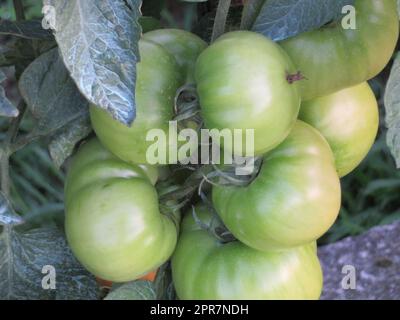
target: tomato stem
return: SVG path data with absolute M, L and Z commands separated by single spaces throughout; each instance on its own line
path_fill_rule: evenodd
M 186 84 L 177 90 L 174 103 L 174 109 L 175 115 L 174 120 L 178 121 L 178 125 L 180 130 L 187 128 L 192 128 L 193 124 L 195 125 L 197 131 L 199 131 L 203 125 L 203 121 L 200 115 L 200 104 L 195 85 L 193 84 Z
M 16 16 L 16 20 L 19 21 L 24 20 L 26 19 L 25 15 L 24 8 L 23 4 L 21 0 L 13 0 L 14 9 Z
M 298 73 L 292 74 L 287 73 L 286 78 L 289 84 L 292 84 L 298 81 L 304 80 L 308 80 L 307 79 L 300 71 L 296 72 Z
M 226 24 L 227 19 L 231 3 L 231 0 L 219 0 L 215 17 L 213 29 L 211 38 L 211 42 L 213 42 L 225 32 Z

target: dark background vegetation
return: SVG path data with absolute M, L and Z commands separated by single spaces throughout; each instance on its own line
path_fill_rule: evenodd
M 383 91 L 388 75 L 385 70 L 381 75 L 370 82 L 380 103 L 381 117 L 381 123 L 379 135 L 373 148 L 360 167 L 342 180 L 343 196 L 343 203 L 339 219 L 327 234 L 321 239 L 321 243 L 328 243 L 336 241 L 346 236 L 359 234 L 374 226 L 390 223 L 400 218 L 400 171 L 396 170 L 395 164 L 385 141 L 386 130 L 384 126 Z M 12 196 L 14 207 L 33 225 L 59 224 L 63 219 L 63 184 L 65 175 L 53 165 L 44 143 L 34 143 L 14 155 L 11 162 Z M 211 34 L 216 5 L 216 1 L 210 1 L 203 3 L 185 3 L 178 1 L 166 1 L 165 7 L 160 11 L 160 1 L 151 0 L 145 1 L 143 7 L 143 11 L 159 17 L 164 27 L 181 28 L 196 33 L 207 40 Z M 14 72 L 13 68 L 3 69 L 9 78 L 2 84 L 6 89 L 8 97 L 17 105 L 20 98 L 12 76 Z M 42 0 L 25 0 L 27 18 L 41 18 Z M 235 29 L 240 20 L 241 1 L 233 1 L 232 7 L 228 21 L 229 29 Z M 0 19 L 15 19 L 12 0 L 1 0 L 0 5 Z M 0 142 L 3 137 L 9 121 L 0 117 Z M 23 127 L 29 132 L 31 125 L 29 116 L 24 119 Z M 0 43 L 7 43 L 9 39 L 0 37 Z

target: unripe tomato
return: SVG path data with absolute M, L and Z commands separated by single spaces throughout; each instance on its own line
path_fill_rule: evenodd
M 289 74 L 295 74 L 296 70 L 287 55 L 278 45 L 259 34 L 247 31 L 235 31 L 223 35 L 200 55 L 196 65 L 195 76 L 201 108 L 201 114 L 208 129 L 231 130 L 233 136 L 233 129 L 254 129 L 254 148 L 249 148 L 248 151 L 258 155 L 272 149 L 284 140 L 289 133 L 298 115 L 300 104 L 300 95 L 296 84 L 288 80 Z M 245 132 L 243 130 L 242 141 L 244 151 L 246 147 Z M 232 149 L 230 145 L 224 144 L 225 149 Z M 243 152 L 232 150 L 237 154 L 245 154 Z
M 339 90 L 359 84 L 375 76 L 386 66 L 394 51 L 399 35 L 399 20 L 396 0 L 355 0 L 355 29 L 344 29 L 340 22 L 333 26 L 329 25 L 320 29 L 301 34 L 280 43 L 307 80 L 301 81 L 301 93 L 304 101 L 334 93 Z
M 375 140 L 378 131 L 379 123 L 379 116 L 378 105 L 373 92 L 366 82 L 359 85 L 339 91 L 331 95 L 315 99 L 302 103 L 300 114 L 300 119 L 308 123 L 320 131 L 322 135 L 326 138 L 334 153 L 336 166 L 339 176 L 342 177 L 346 175 L 356 168 L 365 157 L 371 148 Z
M 91 273 L 105 280 L 116 282 L 123 282 L 137 279 L 155 269 L 168 260 L 174 250 L 177 238 L 177 229 L 174 222 L 178 217 L 168 216 L 160 213 L 159 209 L 157 192 L 153 186 L 157 178 L 157 169 L 144 165 L 134 165 L 123 162 L 109 152 L 99 143 L 96 138 L 82 146 L 74 158 L 68 172 L 65 190 L 65 200 L 66 212 L 65 229 L 68 242 L 75 256 Z
M 130 127 L 128 127 L 113 119 L 110 114 L 104 110 L 94 106 L 90 106 L 90 113 L 92 125 L 98 137 L 104 146 L 121 159 L 127 162 L 144 164 L 148 163 L 146 153 L 150 145 L 154 143 L 153 141 L 146 141 L 146 137 L 150 129 L 158 129 L 165 133 L 168 142 L 169 132 L 168 134 L 169 125 L 168 121 L 172 120 L 174 113 L 174 99 L 176 91 L 182 83 L 182 76 L 179 72 L 179 68 L 173 56 L 156 43 L 145 40 L 139 40 L 139 46 L 141 61 L 137 65 L 136 102 L 136 118 Z M 160 150 L 164 155 L 168 153 L 168 143 L 165 150 Z
M 325 233 L 334 222 L 339 212 L 341 199 L 340 181 L 335 168 L 333 154 L 327 142 L 319 132 L 304 122 L 298 121 L 287 139 L 274 150 L 264 155 L 263 162 L 256 178 L 248 185 L 244 187 L 234 186 L 213 186 L 212 199 L 216 210 L 224 223 L 237 239 L 251 247 L 262 251 L 281 250 L 309 243 L 316 240 Z
M 309 244 L 282 252 L 264 252 L 253 249 L 238 241 L 222 243 L 209 232 L 200 228 L 189 213 L 184 219 L 182 225 L 182 231 L 176 249 L 172 258 L 172 273 L 174 285 L 179 299 L 206 299 L 210 300 L 225 299 L 319 299 L 322 287 L 322 271 L 315 250 L 315 244 Z M 196 214 L 203 223 L 209 223 L 212 217 L 208 211 L 201 207 L 196 207 Z
M 181 73 L 185 75 L 185 83 L 192 83 L 194 80 L 194 69 L 195 63 L 200 53 L 207 47 L 207 43 L 193 33 L 178 29 L 160 29 L 145 33 L 144 35 L 144 39 L 160 44 L 164 48 L 172 55 L 174 56 L 181 70 Z

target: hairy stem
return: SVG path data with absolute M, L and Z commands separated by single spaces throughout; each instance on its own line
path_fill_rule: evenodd
M 218 4 L 217 10 L 214 23 L 211 41 L 212 42 L 214 41 L 225 32 L 226 23 L 231 3 L 231 0 L 220 0 Z

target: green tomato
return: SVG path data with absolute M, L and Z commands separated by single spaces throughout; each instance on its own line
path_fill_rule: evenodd
M 167 139 L 166 149 L 160 150 L 163 154 L 168 153 L 169 121 L 174 117 L 174 101 L 175 93 L 182 83 L 182 76 L 179 71 L 179 68 L 173 56 L 170 54 L 158 44 L 143 39 L 139 41 L 139 49 L 141 57 L 141 61 L 137 65 L 136 102 L 136 118 L 130 127 L 125 126 L 113 118 L 109 113 L 104 110 L 92 105 L 90 109 L 91 122 L 97 136 L 105 147 L 121 159 L 127 162 L 144 164 L 148 163 L 146 155 L 147 150 L 155 141 L 146 141 L 146 137 L 150 129 L 158 129 L 166 135 Z
M 200 53 L 207 47 L 207 43 L 193 33 L 178 29 L 158 29 L 144 34 L 144 39 L 158 43 L 174 56 L 181 70 L 181 73 L 185 75 L 186 78 L 185 83 L 190 83 L 194 82 L 194 69 L 195 63 Z
M 143 16 L 139 18 L 139 22 L 142 28 L 142 32 L 145 33 L 154 30 L 159 29 L 161 26 L 160 21 L 150 16 Z
M 144 165 L 134 165 L 123 162 L 109 152 L 99 143 L 96 138 L 82 146 L 74 158 L 68 172 L 65 190 L 65 200 L 66 212 L 65 229 L 68 242 L 75 256 L 91 273 L 103 279 L 115 282 L 122 282 L 134 280 L 147 273 L 154 270 L 169 259 L 175 247 L 177 239 L 177 229 L 173 221 L 179 217 L 168 216 L 160 214 L 158 203 L 158 197 L 154 184 L 157 179 L 157 168 Z
M 251 247 L 262 251 L 281 250 L 309 243 L 316 240 L 325 233 L 334 222 L 339 212 L 341 199 L 340 182 L 335 168 L 333 154 L 327 142 L 319 132 L 304 122 L 298 121 L 287 139 L 275 149 L 263 156 L 263 162 L 256 178 L 246 187 L 230 186 L 213 186 L 212 198 L 214 206 L 224 223 L 237 239 Z
M 301 92 L 303 100 L 308 100 L 327 95 L 348 87 L 354 86 L 374 77 L 386 66 L 394 51 L 399 33 L 399 20 L 396 0 L 386 0 L 382 1 L 372 0 L 355 0 L 356 24 L 355 29 L 344 29 L 339 21 L 335 26 L 329 25 L 320 29 L 301 34 L 280 43 L 292 59 L 306 80 L 301 81 Z
M 314 127 L 319 130 L 329 143 L 333 151 L 337 170 L 340 177 L 345 176 L 358 166 L 365 157 L 371 148 L 375 140 L 378 131 L 379 123 L 379 116 L 378 105 L 373 92 L 367 82 L 361 84 L 321 98 L 317 98 L 303 103 L 301 107 L 300 118 Z
M 288 74 L 294 74 L 295 70 L 289 58 L 278 45 L 259 34 L 247 31 L 236 31 L 225 34 L 210 46 L 200 55 L 196 65 L 195 76 L 201 108 L 201 113 L 207 129 L 230 130 L 233 137 L 233 129 L 243 129 L 242 139 L 237 139 L 234 143 L 242 143 L 243 149 L 236 150 L 228 144 L 224 144 L 225 149 L 243 155 L 246 147 L 250 154 L 260 155 L 273 148 L 283 141 L 289 133 L 297 118 L 300 106 L 300 95 L 296 83 L 288 82 Z M 245 143 L 245 129 L 254 129 L 254 148 Z
M 281 252 L 262 252 L 251 248 L 238 241 L 222 243 L 207 231 L 200 228 L 189 213 L 183 220 L 181 234 L 176 249 L 172 258 L 172 273 L 175 290 L 180 299 L 206 300 L 257 299 L 319 299 L 322 287 L 322 273 L 315 249 L 315 243 Z M 203 207 L 197 207 L 196 212 L 199 219 L 205 223 L 209 223 L 212 217 Z

